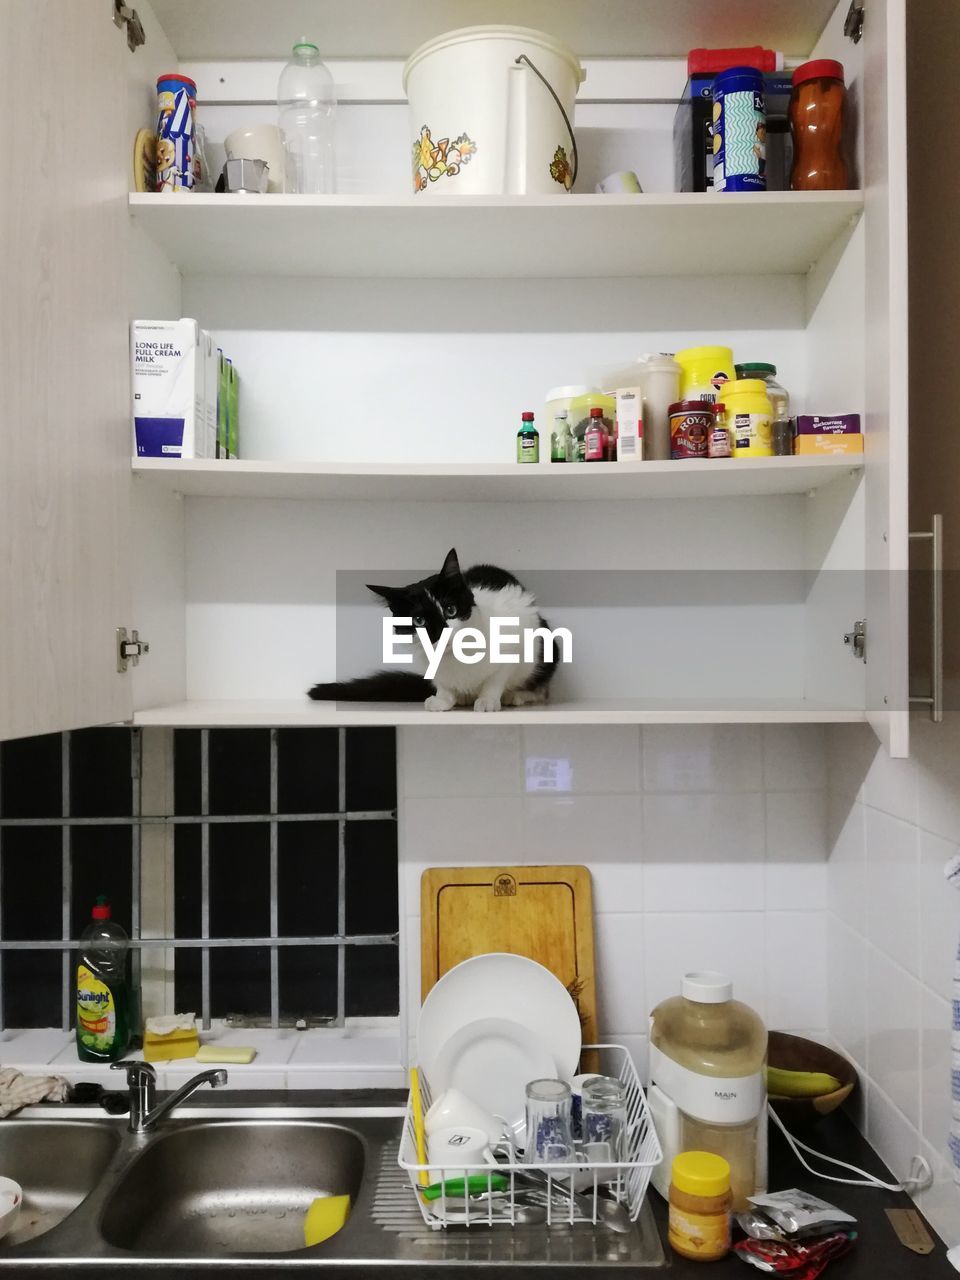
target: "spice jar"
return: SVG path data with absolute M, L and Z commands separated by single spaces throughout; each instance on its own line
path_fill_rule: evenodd
M 727 424 L 726 409 L 725 403 L 716 403 L 714 407 L 714 423 L 708 439 L 708 458 L 730 458 L 732 454 L 732 446 L 729 428 Z
M 673 1250 L 687 1258 L 702 1261 L 713 1261 L 724 1257 L 731 1247 L 731 1219 L 732 1201 L 730 1164 L 721 1157 L 708 1152 L 688 1151 L 674 1157 L 669 1195 L 669 1216 L 668 1239 Z
M 793 72 L 789 119 L 793 138 L 794 156 L 791 174 L 791 187 L 795 190 L 845 190 L 849 185 L 848 170 L 843 151 L 843 143 L 846 96 L 843 65 L 835 60 L 819 59 L 802 64 Z

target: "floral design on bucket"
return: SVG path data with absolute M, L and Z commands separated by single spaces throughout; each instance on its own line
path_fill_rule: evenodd
M 435 182 L 442 176 L 454 177 L 463 165 L 467 164 L 477 149 L 477 144 L 465 133 L 454 139 L 444 138 L 435 142 L 428 126 L 423 125 L 417 140 L 413 143 L 412 156 L 414 185 L 415 193 L 425 189 L 428 181 Z
M 568 192 L 573 186 L 573 172 L 568 159 L 566 151 L 563 146 L 558 146 L 554 154 L 549 170 L 552 177 L 555 181 L 563 185 Z

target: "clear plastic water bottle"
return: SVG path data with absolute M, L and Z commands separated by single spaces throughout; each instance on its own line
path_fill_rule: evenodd
M 291 58 L 282 71 L 278 86 L 279 125 L 284 136 L 286 155 L 286 189 L 295 193 L 312 194 L 329 194 L 335 190 L 335 141 L 336 91 L 332 75 L 320 58 L 318 46 L 302 38 L 293 47 Z

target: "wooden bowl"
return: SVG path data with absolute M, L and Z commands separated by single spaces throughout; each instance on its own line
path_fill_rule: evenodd
M 788 1070 L 826 1072 L 841 1081 L 841 1087 L 827 1094 L 809 1098 L 769 1098 L 770 1105 L 774 1107 L 788 1129 L 793 1125 L 799 1127 L 812 1125 L 841 1106 L 857 1087 L 858 1079 L 856 1071 L 847 1059 L 830 1048 L 808 1039 L 783 1032 L 771 1031 L 768 1036 L 768 1065 Z

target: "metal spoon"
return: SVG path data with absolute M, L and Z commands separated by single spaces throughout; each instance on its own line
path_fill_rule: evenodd
M 597 1193 L 595 1209 L 593 1196 L 575 1192 L 565 1182 L 560 1176 L 549 1177 L 540 1170 L 532 1168 L 521 1172 L 515 1172 L 514 1176 L 519 1180 L 541 1187 L 554 1189 L 570 1199 L 584 1217 L 592 1222 L 596 1213 L 597 1224 L 602 1225 L 616 1233 L 625 1234 L 633 1230 L 633 1225 L 625 1207 L 619 1202 Z

